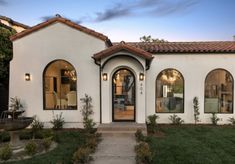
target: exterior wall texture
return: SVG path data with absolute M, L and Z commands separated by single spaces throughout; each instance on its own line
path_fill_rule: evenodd
M 82 122 L 81 112 L 80 111 L 81 107 L 80 98 L 84 97 L 85 93 L 92 97 L 94 109 L 94 121 L 99 123 L 100 113 L 99 82 L 99 67 L 94 64 L 94 60 L 91 58 L 93 54 L 106 48 L 106 46 L 104 42 L 100 40 L 61 23 L 56 23 L 24 37 L 13 42 L 13 49 L 14 57 L 10 64 L 10 97 L 19 97 L 25 103 L 25 115 L 30 116 L 37 115 L 40 121 L 48 122 L 52 119 L 53 115 L 62 112 L 66 122 L 65 127 L 76 127 L 82 124 L 76 124 Z M 73 65 L 77 73 L 77 94 L 78 110 L 43 110 L 43 72 L 47 64 L 58 59 L 62 59 L 67 61 Z M 25 73 L 30 73 L 31 77 L 31 81 L 25 81 L 24 77 Z
M 156 110 L 155 106 L 156 100 L 156 79 L 159 73 L 163 70 L 168 68 L 172 68 L 177 70 L 183 75 L 184 79 L 184 113 L 176 113 L 187 123 L 194 123 L 193 100 L 195 96 L 199 97 L 200 115 L 200 123 L 211 123 L 210 118 L 212 114 L 204 112 L 204 99 L 205 81 L 207 74 L 211 71 L 215 69 L 221 68 L 226 70 L 231 73 L 232 76 L 235 77 L 235 54 L 167 54 L 161 55 L 157 54 L 153 60 L 150 68 L 147 72 L 146 77 L 146 103 L 147 115 L 154 114 Z M 222 119 L 217 123 L 222 124 L 226 124 L 229 117 L 234 117 L 234 99 L 233 102 L 233 114 L 217 114 L 217 116 Z M 160 116 L 158 123 L 170 123 L 169 119 L 168 119 L 170 115 L 173 115 L 173 113 L 155 113 Z

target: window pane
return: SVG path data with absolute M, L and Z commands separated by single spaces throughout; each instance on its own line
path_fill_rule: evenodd
M 172 69 L 168 69 L 163 71 L 158 75 L 156 83 L 156 112 L 183 113 L 184 111 L 184 81 L 182 76 L 181 73 L 176 70 Z
M 232 103 L 233 97 L 233 79 L 230 73 L 224 70 L 219 69 L 211 72 L 208 75 L 205 82 L 205 112 L 210 112 L 210 113 L 214 112 L 219 113 L 232 113 L 233 109 L 233 101 Z
M 59 60 L 54 62 L 47 66 L 46 70 L 44 72 L 44 89 L 45 107 L 43 108 L 50 109 L 76 109 L 77 107 L 77 92 L 76 83 L 77 81 L 76 72 L 73 66 L 67 62 L 65 61 Z

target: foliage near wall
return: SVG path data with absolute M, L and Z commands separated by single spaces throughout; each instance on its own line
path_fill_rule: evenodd
M 14 35 L 16 32 L 15 30 L 8 27 L 4 25 L 0 24 L 0 77 L 1 81 L 7 79 L 8 79 L 9 71 L 9 63 L 13 56 L 12 43 L 10 40 L 10 36 Z

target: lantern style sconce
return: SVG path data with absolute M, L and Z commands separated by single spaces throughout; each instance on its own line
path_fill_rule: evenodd
M 29 73 L 25 73 L 25 81 L 30 81 L 31 80 L 30 75 Z
M 144 80 L 144 73 L 140 73 L 139 76 L 139 80 L 142 81 Z
M 107 73 L 103 73 L 102 75 L 103 81 L 107 81 L 108 75 L 107 77 Z

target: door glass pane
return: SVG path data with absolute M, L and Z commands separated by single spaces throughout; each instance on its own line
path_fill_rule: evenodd
M 114 74 L 113 79 L 113 104 L 114 120 L 118 121 L 118 120 L 122 121 L 123 120 L 127 120 L 134 121 L 135 100 L 135 79 L 133 75 L 129 70 L 125 69 L 121 69 Z

